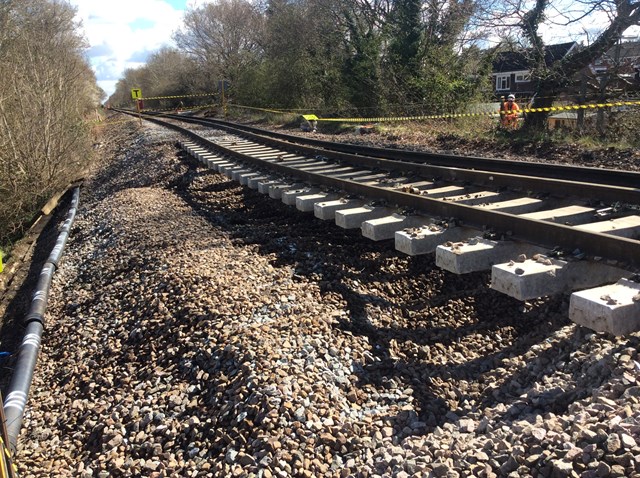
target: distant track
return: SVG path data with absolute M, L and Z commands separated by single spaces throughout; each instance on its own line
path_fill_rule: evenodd
M 198 118 L 173 114 L 155 116 L 203 126 L 211 126 L 227 131 L 232 134 L 250 134 L 275 147 L 289 146 L 292 144 L 309 147 L 313 150 L 333 151 L 336 159 L 341 159 L 340 153 L 346 153 L 345 159 L 349 159 L 351 155 L 359 155 L 405 162 L 466 169 L 477 169 L 487 171 L 567 180 L 577 182 L 589 182 L 638 188 L 640 173 L 613 169 L 583 167 L 537 162 L 530 162 L 511 160 L 404 150 L 399 149 L 371 147 L 337 142 L 330 142 L 302 136 L 284 134 L 254 127 L 211 118 Z
M 146 119 L 179 131 L 203 147 L 236 163 L 241 170 L 251 168 L 273 177 L 274 182 L 305 183 L 309 186 L 318 186 L 339 196 L 361 197 L 373 203 L 402 208 L 405 214 L 416 214 L 438 218 L 448 223 L 476 228 L 495 237 L 507 236 L 549 248 L 561 248 L 565 251 L 579 250 L 586 255 L 616 261 L 629 268 L 640 268 L 640 243 L 636 230 L 620 237 L 620 231 L 601 228 L 603 232 L 593 232 L 588 224 L 626 217 L 633 221 L 640 213 L 640 173 L 634 172 L 484 158 L 382 149 L 330 142 L 273 132 L 218 120 L 177 115 L 144 115 Z M 582 212 L 565 224 L 561 217 L 543 220 L 531 218 L 526 214 L 536 211 L 554 210 L 572 207 Z M 194 126 L 221 129 L 232 135 L 223 141 L 211 141 L 191 130 L 178 125 L 176 120 Z

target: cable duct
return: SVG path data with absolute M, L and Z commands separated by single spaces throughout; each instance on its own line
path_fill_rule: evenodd
M 73 190 L 71 206 L 57 239 L 56 243 L 41 271 L 36 288 L 34 292 L 28 312 L 24 320 L 26 327 L 25 334 L 19 349 L 11 381 L 8 387 L 4 403 L 4 410 L 10 448 L 15 453 L 18 435 L 22 424 L 23 417 L 41 343 L 42 334 L 44 329 L 44 316 L 47 306 L 50 287 L 54 272 L 57 268 L 72 227 L 76 214 L 79 201 L 79 186 Z

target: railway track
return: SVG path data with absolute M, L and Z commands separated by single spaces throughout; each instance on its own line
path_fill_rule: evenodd
M 572 320 L 595 329 L 621 334 L 640 328 L 640 284 L 629 279 L 640 267 L 640 175 L 634 172 L 389 150 L 330 143 L 280 134 L 214 120 L 171 115 L 167 118 L 147 118 L 185 134 L 190 139 L 181 146 L 205 165 L 271 197 L 347 229 L 361 228 L 363 235 L 373 240 L 394 240 L 396 249 L 410 255 L 436 252 L 436 264 L 457 274 L 492 269 L 492 287 L 522 301 L 580 289 L 587 289 L 572 295 L 569 314 Z M 175 120 L 226 131 L 227 135 L 210 138 L 179 126 Z
M 573 326 L 559 310 L 564 296 L 522 305 L 485 287 L 488 274 L 450 275 L 434 268 L 432 257 L 410 259 L 348 231 L 275 204 L 210 172 L 171 148 L 179 136 L 154 126 L 134 134 L 122 127 L 121 138 L 105 143 L 104 170 L 87 181 L 77 224 L 53 286 L 47 316 L 48 327 L 25 422 L 25 435 L 16 448 L 20 471 L 26 475 L 121 476 L 193 476 L 207 469 L 210 476 L 329 476 L 417 474 L 459 475 L 563 474 L 570 465 L 576 473 L 612 468 L 611 476 L 631 476 L 638 471 L 637 407 L 638 334 L 615 338 Z M 270 172 L 184 140 L 189 153 L 232 177 Z M 201 130 L 200 134 L 231 149 L 244 147 L 242 137 Z M 279 196 L 294 190 L 256 180 L 254 186 Z

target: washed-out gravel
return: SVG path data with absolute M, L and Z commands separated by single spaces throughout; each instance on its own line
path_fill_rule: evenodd
M 376 243 L 265 197 L 200 166 L 176 147 L 177 135 L 147 123 L 139 132 L 128 126 L 98 146 L 103 161 L 83 186 L 78 216 L 51 291 L 45 334 L 16 457 L 21 477 L 463 477 L 640 477 L 640 333 L 618 338 L 580 328 L 567 320 L 567 296 L 522 303 L 488 289 L 488 273 L 455 276 L 436 267 L 431 256 L 406 257 L 387 242 Z

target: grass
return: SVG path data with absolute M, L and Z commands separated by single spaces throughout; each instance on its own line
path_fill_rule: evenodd
M 586 148 L 607 148 L 626 149 L 640 147 L 640 137 L 637 133 L 640 129 L 640 108 L 631 108 L 624 111 L 613 112 L 605 110 L 606 131 L 602 135 L 595 128 L 595 117 L 588 121 L 582 132 L 572 130 L 560 129 L 535 132 L 520 130 L 505 132 L 498 128 L 498 119 L 490 116 L 482 116 L 402 122 L 380 122 L 375 124 L 374 132 L 390 138 L 411 141 L 428 142 L 443 136 L 455 137 L 461 140 L 478 141 L 492 141 L 498 146 L 507 146 L 511 144 L 530 145 L 553 143 L 559 145 L 576 145 Z M 296 113 L 275 113 L 229 107 L 228 118 L 233 120 L 270 125 L 278 125 L 287 128 L 299 128 L 301 119 Z M 326 134 L 340 134 L 353 132 L 361 125 L 357 123 L 340 123 L 325 121 L 318 121 L 318 132 Z
M 640 107 L 625 112 L 605 115 L 608 127 L 605 135 L 599 135 L 593 123 L 588 123 L 582 132 L 566 129 L 535 131 L 521 129 L 506 131 L 498 127 L 498 118 L 485 116 L 398 122 L 380 122 L 369 125 L 323 121 L 318 121 L 318 133 L 338 136 L 362 132 L 362 141 L 388 143 L 392 147 L 416 149 L 427 148 L 443 151 L 457 151 L 491 156 L 495 152 L 510 154 L 530 154 L 544 157 L 548 154 L 579 157 L 585 154 L 616 152 L 635 158 L 640 144 L 640 136 L 636 134 L 640 127 Z M 229 108 L 228 120 L 287 129 L 300 129 L 301 117 L 295 113 L 284 114 Z M 632 168 L 636 168 L 636 160 L 630 159 Z

